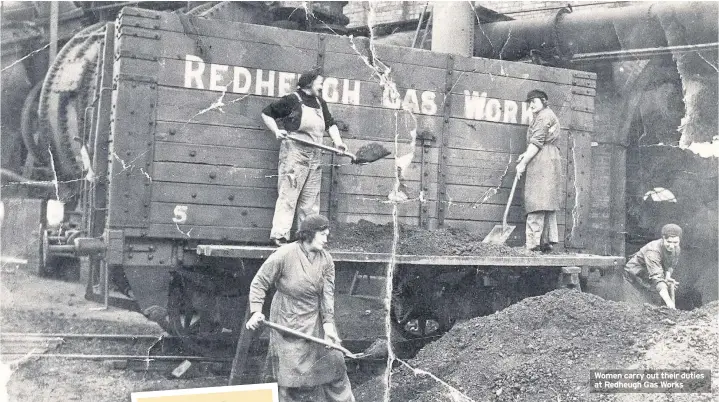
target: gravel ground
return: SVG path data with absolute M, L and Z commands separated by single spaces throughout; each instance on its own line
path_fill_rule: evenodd
M 714 395 L 683 395 L 668 399 L 662 395 L 653 400 L 647 395 L 602 396 L 588 393 L 589 369 L 630 368 L 717 368 L 717 319 L 719 303 L 715 302 L 691 312 L 674 311 L 652 306 L 611 302 L 590 294 L 567 290 L 558 290 L 545 295 L 526 299 L 495 314 L 459 323 L 439 340 L 425 347 L 408 363 L 414 367 L 434 374 L 457 389 L 453 398 L 448 388 L 425 376 L 417 376 L 405 367 L 395 368 L 392 379 L 392 401 L 446 401 L 463 400 L 486 401 L 630 401 L 710 401 L 718 395 L 719 389 L 715 376 Z M 470 399 L 456 398 L 461 393 Z
M 170 379 L 164 371 L 137 372 L 130 370 L 109 370 L 99 361 L 73 360 L 45 357 L 33 357 L 16 367 L 7 359 L 0 364 L 0 401 L 26 402 L 65 401 L 111 402 L 130 401 L 130 392 L 220 386 L 227 385 L 228 375 L 200 374 L 194 378 Z M 11 332 L 137 334 L 161 335 L 163 331 L 140 314 L 112 307 L 103 311 L 100 304 L 84 300 L 84 286 L 78 283 L 41 278 L 20 270 L 0 273 L 0 331 Z M 337 295 L 336 317 L 341 335 L 346 338 L 370 338 L 384 335 L 383 311 L 380 302 Z M 120 354 L 145 354 L 147 342 L 123 345 L 91 340 L 84 341 L 72 340 L 47 353 Z M 366 372 L 349 373 L 356 388 L 370 377 Z M 251 366 L 258 367 L 265 356 L 257 356 Z

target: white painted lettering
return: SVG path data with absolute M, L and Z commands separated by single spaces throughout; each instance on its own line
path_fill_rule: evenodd
M 297 75 L 294 73 L 283 72 L 279 72 L 278 77 L 279 75 L 279 80 L 277 96 L 280 97 L 284 96 L 293 92 L 293 87 L 295 83 Z
M 267 80 L 263 80 L 263 69 L 257 69 L 255 84 L 255 95 L 266 95 L 272 97 L 274 96 L 275 71 L 271 70 L 268 71 L 268 76 Z
M 517 123 L 517 118 L 518 106 L 516 102 L 511 100 L 504 100 L 504 116 L 503 123 Z
M 233 92 L 238 93 L 248 93 L 251 85 L 251 74 L 249 70 L 243 67 L 234 67 L 233 72 Z M 242 77 L 242 85 L 239 85 Z
M 417 94 L 415 89 L 408 89 L 405 94 L 404 99 L 402 103 L 402 109 L 409 111 L 413 113 L 419 114 L 420 110 Z
M 422 106 L 421 104 L 422 113 L 428 115 L 435 115 L 437 111 L 437 106 L 435 102 L 436 94 L 431 91 L 424 91 L 421 95 Z
M 202 59 L 196 56 L 192 55 L 186 55 L 185 67 L 184 84 L 185 87 L 190 88 L 204 89 L 202 78 L 203 73 L 205 68 L 205 64 Z M 196 63 L 197 68 L 193 70 L 193 64 Z M 195 84 L 193 87 L 193 80 Z
M 342 96 L 342 103 L 347 104 L 360 105 L 360 81 L 354 80 L 354 88 L 350 90 L 350 80 L 346 79 L 344 81 Z
M 497 122 L 501 120 L 502 114 L 501 104 L 500 104 L 499 100 L 493 98 L 489 98 L 487 102 L 485 109 L 485 119 L 491 121 Z
M 220 84 L 224 77 L 224 73 L 228 71 L 228 65 L 210 64 L 210 74 L 209 89 L 216 91 L 224 91 L 228 88 L 225 86 Z
M 331 103 L 335 103 L 339 102 L 340 97 L 339 90 L 339 80 L 336 78 L 328 77 L 324 79 L 322 93 L 323 99 L 327 102 Z
M 473 91 L 464 90 L 465 102 L 465 117 L 470 119 L 481 120 L 484 118 L 485 106 L 487 102 L 487 92 L 480 93 Z
M 385 85 L 383 93 L 383 105 L 388 108 L 397 109 L 401 108 L 401 102 L 400 95 L 394 83 L 390 83 L 392 84 Z

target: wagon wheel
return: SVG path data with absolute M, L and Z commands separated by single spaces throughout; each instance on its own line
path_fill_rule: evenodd
M 194 353 L 204 356 L 224 356 L 227 352 L 225 347 L 229 337 L 223 335 L 216 322 L 212 320 L 212 316 L 208 309 L 198 309 L 193 301 L 197 296 L 190 286 L 185 286 L 180 278 L 175 278 L 171 281 L 168 298 L 167 318 L 162 324 L 163 329 L 171 335 L 178 337 L 184 352 Z
M 425 304 L 416 297 L 412 297 L 396 292 L 392 297 L 392 305 L 390 311 L 391 323 L 394 329 L 400 333 L 406 339 L 419 339 L 440 336 L 449 330 L 455 322 L 446 314 L 440 314 L 436 312 L 443 310 L 444 306 L 435 306 L 435 308 L 428 308 Z

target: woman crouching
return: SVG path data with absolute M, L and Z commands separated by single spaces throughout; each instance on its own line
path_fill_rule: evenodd
M 298 241 L 280 247 L 263 264 L 251 282 L 249 299 L 252 316 L 245 326 L 253 330 L 259 328 L 264 318 L 262 309 L 267 290 L 273 287 L 277 289 L 270 308 L 270 321 L 339 344 L 340 340 L 334 322 L 334 290 L 335 270 L 331 255 L 325 249 L 329 232 L 329 222 L 323 215 L 310 215 L 301 222 L 298 232 Z M 354 400 L 342 352 L 300 338 L 271 331 L 267 359 L 267 380 L 278 383 L 281 402 L 308 401 L 354 402 Z

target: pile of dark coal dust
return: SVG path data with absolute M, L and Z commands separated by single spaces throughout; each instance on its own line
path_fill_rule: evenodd
M 593 295 L 572 290 L 557 290 L 542 296 L 528 298 L 499 312 L 456 324 L 445 336 L 423 348 L 416 357 L 408 362 L 412 367 L 432 373 L 474 401 L 584 401 L 591 400 L 614 401 L 615 395 L 589 395 L 588 382 L 590 369 L 657 368 L 717 368 L 717 317 L 719 313 L 719 302 L 714 302 L 690 313 L 645 305 L 633 305 L 608 301 Z M 391 400 L 399 402 L 455 401 L 447 387 L 424 375 L 417 375 L 403 365 L 394 369 L 391 386 Z M 712 395 L 678 394 L 670 400 L 681 401 L 712 400 Z
M 429 230 L 407 225 L 399 224 L 399 236 L 398 253 L 408 255 L 464 255 L 487 256 L 538 256 L 539 252 L 531 252 L 522 247 L 511 247 L 504 245 L 495 245 L 482 243 L 483 239 L 465 229 L 444 228 Z M 336 250 L 375 253 L 391 253 L 394 230 L 392 224 L 379 225 L 365 220 L 361 220 L 356 223 L 335 223 L 330 230 L 330 250 Z

